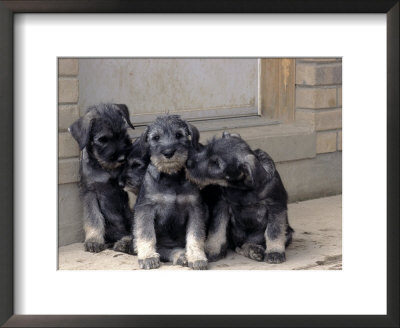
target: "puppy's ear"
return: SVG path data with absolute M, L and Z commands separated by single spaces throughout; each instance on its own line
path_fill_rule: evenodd
M 254 187 L 255 181 L 254 181 L 252 168 L 251 168 L 249 163 L 241 163 L 240 166 L 240 168 L 244 176 L 244 181 L 243 179 L 244 184 L 248 187 Z
M 244 176 L 244 180 L 243 181 L 246 186 L 251 188 L 255 186 L 255 181 L 254 177 L 255 173 L 255 164 L 256 159 L 254 155 L 247 155 L 242 163 L 239 164 L 239 167 Z
M 264 170 L 267 176 L 268 180 L 270 180 L 274 177 L 276 170 L 275 164 L 272 158 L 265 152 L 260 149 L 257 149 L 253 151 L 257 159 L 260 163 Z
M 198 129 L 193 125 L 189 123 L 187 123 L 187 126 L 189 134 L 191 137 L 191 142 L 194 149 L 199 150 L 199 139 L 200 135 Z
M 93 114 L 89 111 L 82 117 L 73 123 L 68 129 L 68 130 L 76 141 L 78 142 L 80 150 L 82 150 L 88 144 L 90 136 L 91 129 L 94 119 L 94 118 Z
M 226 131 L 224 131 L 222 135 L 222 138 L 239 137 L 238 138 L 242 137 L 239 135 L 241 134 L 234 133 L 230 133 Z
M 149 126 L 147 126 L 144 132 L 143 132 L 139 138 L 139 142 L 142 147 L 146 147 L 148 143 L 148 138 Z
M 129 116 L 129 112 L 128 107 L 124 104 L 115 104 L 117 107 L 122 116 L 129 126 L 133 129 L 135 129 L 130 120 Z

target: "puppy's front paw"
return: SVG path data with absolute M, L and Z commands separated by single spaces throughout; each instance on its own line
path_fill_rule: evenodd
M 191 269 L 196 270 L 207 270 L 208 265 L 206 260 L 195 260 L 197 261 L 189 262 L 188 264 Z
M 211 253 L 213 252 L 207 253 L 206 251 L 207 258 L 209 262 L 214 262 L 224 258 L 226 256 L 227 252 L 226 248 L 224 249 L 223 249 L 218 253 Z
M 285 253 L 284 252 L 282 253 L 276 252 L 272 252 L 270 253 L 266 253 L 265 256 L 265 261 L 268 263 L 274 264 L 278 264 L 286 261 Z
M 175 261 L 174 259 L 173 265 L 188 266 L 188 262 L 185 254 L 183 253 L 179 255 L 179 256 Z
M 103 243 L 101 243 L 93 241 L 87 240 L 89 241 L 85 241 L 84 246 L 85 251 L 89 252 L 96 253 L 103 251 L 105 248 L 106 250 L 106 245 Z
M 257 261 L 262 261 L 264 258 L 264 254 L 265 250 L 262 246 L 256 245 L 251 245 L 248 250 L 249 258 L 254 260 Z
M 154 269 L 160 267 L 160 258 L 158 257 L 149 257 L 151 258 L 139 259 L 139 267 L 142 269 L 147 269 L 145 270 Z
M 113 249 L 114 251 L 121 252 L 129 254 L 134 255 L 134 252 L 132 239 L 129 239 L 124 237 L 120 240 L 119 240 L 114 244 Z
M 259 245 L 250 243 L 246 243 L 241 246 L 243 247 L 236 247 L 235 251 L 239 254 L 247 257 L 253 260 L 257 261 L 261 261 L 265 258 L 264 257 L 265 248 Z

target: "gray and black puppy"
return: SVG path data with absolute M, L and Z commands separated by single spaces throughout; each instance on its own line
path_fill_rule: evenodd
M 171 262 L 175 265 L 187 265 L 194 269 L 207 269 L 207 260 L 204 250 L 207 209 L 203 203 L 197 186 L 185 178 L 185 164 L 189 150 L 198 147 L 199 134 L 197 129 L 176 115 L 165 115 L 157 118 L 154 123 L 148 126 L 141 140 L 142 144 L 147 144 L 150 154 L 150 162 L 143 180 L 134 209 L 134 234 L 140 269 L 152 269 L 160 267 L 160 261 Z
M 220 199 L 214 207 L 210 222 L 206 244 L 206 252 L 210 261 L 215 261 L 225 256 L 227 247 L 234 249 L 237 253 L 258 261 L 264 260 L 269 263 L 280 263 L 286 261 L 285 248 L 291 242 L 293 229 L 288 224 L 287 205 L 287 194 L 275 165 L 269 155 L 261 150 L 252 151 L 247 143 L 237 135 L 224 132 L 222 138 L 212 140 L 200 152 L 191 152 L 186 165 L 188 178 L 202 187 L 208 185 L 217 185 L 222 186 Z
M 150 160 L 149 148 L 147 142 L 143 142 L 144 138 L 143 136 L 135 140 L 127 157 L 126 163 L 124 167 L 123 171 L 120 177 L 120 186 L 124 188 L 128 191 L 132 193 L 137 196 Z
M 120 104 L 101 104 L 97 106 L 89 107 L 84 115 L 70 126 L 69 131 L 78 143 L 81 151 L 80 172 L 80 188 L 84 212 L 85 250 L 91 252 L 99 252 L 112 245 L 115 251 L 132 252 L 132 239 L 131 235 L 132 217 L 128 202 L 128 195 L 119 185 L 119 178 L 132 144 L 127 132 L 127 126 L 134 128 L 130 120 L 127 106 Z

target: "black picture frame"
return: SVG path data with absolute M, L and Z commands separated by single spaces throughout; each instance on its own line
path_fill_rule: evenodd
M 399 327 L 399 147 L 399 0 L 277 0 L 267 1 L 245 0 L 205 0 L 193 2 L 174 0 L 170 1 L 160 0 L 135 1 L 121 0 L 97 0 L 87 1 L 65 0 L 41 0 L 35 1 L 5 0 L 0 2 L 0 108 L 1 112 L 0 127 L 0 218 L 0 323 L 6 327 L 93 327 L 145 327 L 160 326 L 193 327 L 202 326 L 265 327 Z M 120 315 L 116 316 L 104 315 L 14 315 L 13 299 L 13 190 L 14 172 L 13 149 L 13 16 L 17 13 L 385 13 L 387 17 L 387 242 L 387 315 L 377 315 L 361 316 L 356 315 L 336 316 L 311 315 L 291 316 L 272 315 L 264 316 L 241 316 L 216 315 L 210 316 L 176 316 L 160 315 L 156 316 Z M 369 245 L 364 245 L 367 252 Z

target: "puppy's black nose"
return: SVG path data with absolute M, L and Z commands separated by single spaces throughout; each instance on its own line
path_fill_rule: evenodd
M 168 150 L 163 151 L 162 153 L 165 157 L 169 159 L 174 155 L 175 151 L 175 150 L 168 149 Z

